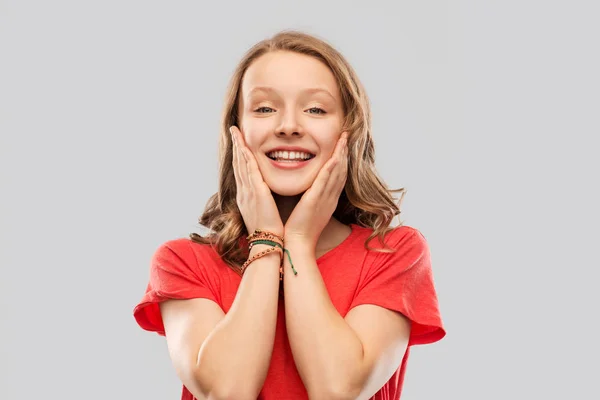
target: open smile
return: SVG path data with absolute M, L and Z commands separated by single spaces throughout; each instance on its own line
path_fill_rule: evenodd
M 315 156 L 314 154 L 306 152 L 298 151 L 273 151 L 266 154 L 270 161 L 271 165 L 277 168 L 284 169 L 296 169 L 301 168 L 307 165 Z
M 316 155 L 303 148 L 292 148 L 288 147 L 286 148 L 277 148 L 267 152 L 266 155 L 274 167 L 282 169 L 297 169 L 306 166 Z

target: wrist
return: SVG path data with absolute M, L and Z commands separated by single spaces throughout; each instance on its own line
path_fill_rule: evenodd
M 285 249 L 293 248 L 314 249 L 316 245 L 313 240 L 303 236 L 295 235 L 284 236 Z
M 247 268 L 251 266 L 252 263 L 258 262 L 262 259 L 273 260 L 267 263 L 271 263 L 275 266 L 279 267 L 281 264 L 283 251 L 280 249 L 270 245 L 258 244 L 252 247 L 249 252 L 248 258 L 243 264 L 241 269 L 242 274 L 243 276 Z
M 250 250 L 249 255 L 251 257 L 274 246 L 265 244 L 254 244 Z M 277 252 L 272 253 L 275 254 L 277 254 L 279 256 Z

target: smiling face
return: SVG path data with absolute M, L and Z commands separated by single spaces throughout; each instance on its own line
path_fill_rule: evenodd
M 282 196 L 294 196 L 302 193 L 310 187 L 322 167 L 330 157 L 340 136 L 343 122 L 343 109 L 338 86 L 331 70 L 322 62 L 311 56 L 287 51 L 277 51 L 264 54 L 253 62 L 246 71 L 242 84 L 239 102 L 239 112 L 240 128 L 247 145 L 254 155 L 264 180 L 272 191 Z

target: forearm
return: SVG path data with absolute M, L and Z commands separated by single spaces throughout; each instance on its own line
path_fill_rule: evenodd
M 351 398 L 360 388 L 364 379 L 362 372 L 363 350 L 361 342 L 353 330 L 335 308 L 331 301 L 317 265 L 314 253 L 310 247 L 302 243 L 285 243 L 298 274 L 294 277 L 286 255 L 285 260 L 284 290 L 287 332 L 296 365 L 311 398 L 344 398 L 347 394 Z
M 204 382 L 211 382 L 212 392 L 223 393 L 234 398 L 252 398 L 256 399 L 264 383 L 270 362 L 275 334 L 279 293 L 279 271 L 280 255 L 275 252 L 260 258 L 251 263 L 245 272 L 230 310 L 204 342 L 198 354 L 198 370 Z M 257 245 L 252 250 L 250 256 L 268 247 L 263 245 Z

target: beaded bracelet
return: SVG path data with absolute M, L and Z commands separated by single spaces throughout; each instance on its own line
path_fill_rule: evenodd
M 251 240 L 260 238 L 261 239 L 268 239 L 266 240 L 278 239 L 283 245 L 284 239 L 283 237 L 270 232 L 259 230 L 261 229 L 256 229 L 252 234 L 248 235 L 246 239 Z
M 279 248 L 288 255 L 288 259 L 290 262 L 291 267 L 295 275 L 297 275 L 297 271 L 296 271 L 291 259 L 291 257 L 288 249 L 286 249 L 278 243 L 273 241 L 267 240 L 255 240 L 251 243 L 250 247 L 251 249 L 254 244 L 269 244 L 273 246 L 275 246 Z M 283 259 L 282 262 L 283 264 Z
M 254 256 L 246 261 L 242 266 L 241 270 L 242 274 L 243 274 L 250 264 L 257 259 L 275 251 L 276 251 L 282 254 L 282 252 L 280 248 L 276 247 L 272 247 L 267 249 L 266 249 L 258 253 Z
M 262 251 L 244 263 L 242 267 L 242 274 L 250 263 L 261 257 L 266 255 L 274 251 L 278 251 L 281 255 L 280 270 L 280 280 L 283 280 L 283 251 L 287 254 L 294 275 L 298 274 L 292 262 L 289 250 L 285 249 L 283 245 L 284 241 L 284 238 L 271 232 L 263 231 L 257 228 L 252 234 L 248 235 L 246 239 L 249 240 L 249 249 L 251 250 L 255 244 L 267 244 L 273 246 L 272 248 Z M 272 239 L 278 239 L 280 243 L 274 240 Z

